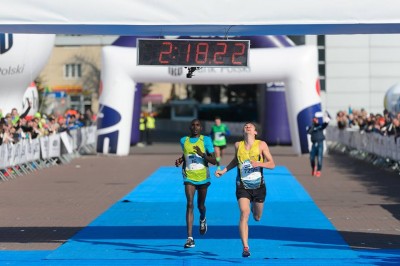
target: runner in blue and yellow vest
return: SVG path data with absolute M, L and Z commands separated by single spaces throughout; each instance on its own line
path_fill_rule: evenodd
M 244 140 L 235 143 L 235 155 L 231 162 L 224 169 L 215 171 L 215 174 L 218 178 L 233 168 L 237 167 L 238 172 L 236 180 L 236 196 L 238 201 L 241 214 L 240 213 L 239 230 L 243 246 L 242 257 L 249 257 L 250 253 L 248 241 L 248 221 L 250 213 L 253 212 L 253 217 L 256 221 L 260 220 L 262 215 L 264 202 L 266 197 L 266 187 L 263 173 L 263 169 L 273 169 L 275 164 L 266 142 L 256 139 L 257 132 L 255 124 L 248 122 L 243 127 Z
M 216 164 L 213 145 L 210 137 L 208 136 L 201 135 L 202 125 L 198 119 L 191 120 L 190 129 L 190 135 L 181 138 L 180 142 L 183 152 L 183 156 L 178 158 L 175 162 L 176 167 L 182 164 L 182 172 L 185 188 L 185 192 L 187 203 L 186 212 L 187 240 L 184 246 L 186 248 L 191 248 L 195 246 L 192 231 L 194 216 L 194 196 L 197 189 L 197 204 L 200 214 L 200 234 L 204 235 L 207 230 L 205 201 L 208 187 L 210 184 L 210 176 L 208 163 Z

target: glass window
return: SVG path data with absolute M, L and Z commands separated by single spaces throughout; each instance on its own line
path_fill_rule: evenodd
M 78 79 L 82 77 L 82 68 L 81 64 L 72 63 L 70 64 L 65 64 L 64 69 L 64 77 L 70 79 Z

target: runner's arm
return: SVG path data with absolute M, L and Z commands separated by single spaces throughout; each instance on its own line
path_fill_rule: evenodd
M 239 143 L 240 142 L 236 142 L 235 145 L 235 151 L 234 156 L 230 163 L 223 169 L 222 170 L 218 170 L 215 172 L 215 176 L 219 177 L 221 176 L 230 170 L 236 167 L 238 164 L 237 156 L 236 156 Z
M 275 167 L 275 163 L 267 145 L 266 142 L 262 141 L 260 143 L 260 150 L 264 159 L 264 161 L 262 162 L 255 161 L 251 161 L 251 163 L 253 167 L 261 167 L 269 169 L 273 169 Z

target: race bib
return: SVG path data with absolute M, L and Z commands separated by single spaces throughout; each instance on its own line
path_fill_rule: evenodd
M 214 135 L 214 139 L 218 141 L 223 140 L 224 140 L 224 136 L 223 132 L 216 132 Z
M 189 170 L 197 170 L 204 169 L 205 167 L 204 163 L 204 159 L 198 155 L 196 154 L 188 154 L 186 158 L 186 168 Z
M 244 181 L 251 181 L 256 180 L 261 178 L 261 176 L 260 167 L 252 167 L 250 160 L 246 160 L 246 161 L 242 163 L 242 166 L 240 170 L 241 174 L 241 179 Z

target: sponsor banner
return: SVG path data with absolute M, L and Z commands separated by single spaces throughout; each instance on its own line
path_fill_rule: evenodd
M 20 148 L 20 143 L 16 143 L 18 144 L 15 144 L 11 147 L 13 148 L 12 159 L 11 165 L 15 165 L 19 164 Z
M 32 140 L 30 140 L 25 142 L 26 150 L 26 161 L 33 161 L 34 159 L 34 148 Z
M 88 133 L 88 128 L 82 128 L 80 129 L 81 139 L 79 147 L 81 147 L 87 145 Z
M 42 159 L 46 159 L 49 158 L 49 138 L 46 136 L 44 136 L 39 138 L 40 142 L 41 156 Z
M 88 127 L 88 138 L 87 143 L 90 144 L 95 144 L 96 142 L 96 131 L 97 127 L 95 126 L 92 126 Z
M 7 157 L 6 157 L 7 159 L 6 166 L 10 166 L 13 165 L 13 161 L 15 150 L 13 148 L 13 144 L 9 143 L 6 144 L 7 153 Z
M 22 163 L 27 162 L 27 145 L 25 144 L 26 140 L 23 140 L 21 143 L 20 158 L 20 162 Z
M 7 165 L 7 150 L 8 152 L 6 145 L 1 145 L 0 148 L 0 168 L 5 168 Z
M 40 158 L 40 144 L 39 139 L 34 139 L 31 144 L 33 147 L 33 160 L 39 160 Z
M 73 149 L 73 138 L 65 132 L 58 134 L 54 134 L 49 136 L 45 136 L 31 140 L 23 140 L 15 144 L 9 143 L 0 145 L 0 169 L 3 169 L 12 166 L 29 162 L 36 160 L 53 158 L 61 156 L 61 140 L 68 154 L 78 150 Z M 82 135 L 82 140 L 79 140 L 79 143 L 89 143 L 93 144 L 96 137 L 96 126 L 86 127 L 76 131 L 75 135 L 78 140 Z M 80 134 L 80 130 L 87 133 Z
M 72 144 L 73 144 L 72 146 L 75 151 L 78 147 L 79 139 L 78 141 L 78 136 L 79 130 L 70 130 L 70 135 L 72 138 Z
M 71 136 L 69 136 L 67 132 L 63 132 L 60 134 L 61 140 L 68 154 L 72 154 L 73 152 L 73 140 Z
M 51 158 L 58 157 L 60 156 L 61 148 L 61 139 L 59 134 L 53 134 L 48 137 L 49 139 L 49 157 Z

